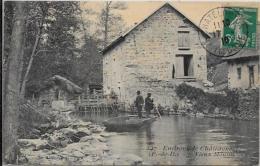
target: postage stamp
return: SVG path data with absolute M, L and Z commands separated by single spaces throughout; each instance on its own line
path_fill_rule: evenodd
M 257 8 L 224 8 L 224 21 L 223 32 L 222 43 L 222 47 L 229 48 L 239 47 L 239 45 L 244 45 L 244 48 L 256 48 L 256 34 L 257 14 Z
M 210 39 L 206 40 L 201 40 L 201 33 L 199 32 L 200 41 L 205 50 L 212 55 L 220 57 L 226 57 L 234 55 L 244 48 L 256 48 L 256 35 L 257 13 L 257 8 L 249 8 L 227 7 L 218 7 L 210 10 L 204 14 L 200 21 L 199 27 L 209 34 Z

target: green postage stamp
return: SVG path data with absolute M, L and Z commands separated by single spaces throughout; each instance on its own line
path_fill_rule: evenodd
M 230 7 L 224 9 L 224 25 L 223 29 L 222 46 L 224 48 L 233 48 L 237 47 L 250 48 L 256 48 L 256 35 L 257 15 L 257 8 L 246 8 Z

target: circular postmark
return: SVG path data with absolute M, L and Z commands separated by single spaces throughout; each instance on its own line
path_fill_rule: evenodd
M 244 48 L 247 42 L 248 34 L 248 27 L 246 23 L 244 23 L 243 11 L 236 8 L 228 7 L 218 7 L 212 9 L 205 13 L 200 21 L 199 26 L 204 32 L 198 32 L 200 42 L 203 48 L 210 54 L 219 57 L 226 57 L 234 55 Z M 205 38 L 205 35 L 210 36 Z

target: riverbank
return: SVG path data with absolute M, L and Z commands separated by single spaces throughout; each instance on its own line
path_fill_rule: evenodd
M 192 116 L 196 116 L 214 118 L 232 119 L 243 120 L 253 120 L 257 121 L 259 118 L 259 88 L 247 90 L 238 89 L 234 90 L 228 90 L 221 92 L 223 93 L 206 92 L 201 89 L 183 83 L 176 88 L 176 93 L 179 98 L 178 102 L 174 108 L 174 112 L 178 114 L 179 112 L 183 115 Z
M 19 139 L 18 144 L 20 148 L 20 152 L 18 164 L 45 165 L 119 165 L 124 164 L 131 165 L 136 164 L 142 164 L 142 159 L 134 154 L 126 154 L 120 155 L 112 153 L 107 143 L 107 138 L 117 133 L 109 133 L 104 130 L 105 128 L 101 126 L 90 122 L 86 122 L 69 116 L 69 112 L 53 111 L 51 114 L 55 120 L 48 124 L 44 124 L 40 125 L 37 129 L 33 129 L 38 131 L 38 136 L 33 139 Z

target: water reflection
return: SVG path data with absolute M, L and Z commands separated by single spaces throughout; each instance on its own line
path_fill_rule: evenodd
M 146 163 L 150 163 L 176 165 L 254 165 L 258 163 L 259 150 L 258 122 L 238 121 L 217 119 L 185 117 L 170 116 L 168 117 L 162 117 L 162 120 L 159 119 L 149 127 L 135 132 L 129 132 L 121 133 L 109 139 L 109 143 L 112 149 L 113 153 L 125 154 L 130 153 L 135 154 L 143 158 Z M 84 117 L 86 121 L 93 118 L 99 123 L 108 118 L 108 116 L 100 116 L 88 116 L 88 118 Z

